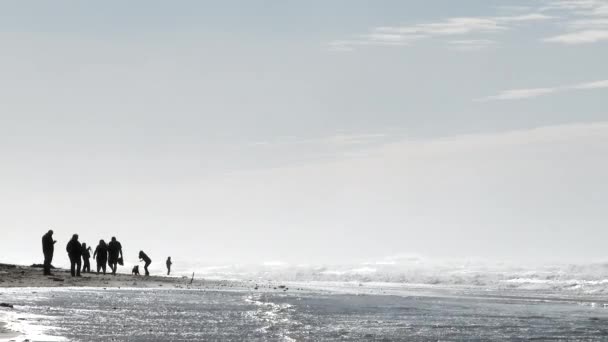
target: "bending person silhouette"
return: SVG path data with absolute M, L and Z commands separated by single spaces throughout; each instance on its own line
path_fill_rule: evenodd
M 103 239 L 99 241 L 99 243 L 94 252 L 93 258 L 96 260 L 97 266 L 97 274 L 99 274 L 100 270 L 104 270 L 103 271 L 104 276 L 106 273 L 106 264 L 108 260 L 108 247 L 104 240 Z
M 113 275 L 116 275 L 117 270 L 117 266 L 119 263 L 119 254 L 121 260 L 123 257 L 122 247 L 120 243 L 116 239 L 116 237 L 112 237 L 110 242 L 108 245 L 108 262 L 111 269 Z
M 66 247 L 66 252 L 67 250 L 70 260 L 70 264 L 71 276 L 73 277 L 75 276 L 80 277 L 81 265 L 82 247 L 78 240 L 78 235 L 74 234 L 71 239 L 68 243 Z
M 139 254 L 139 259 L 144 261 L 145 263 L 144 268 L 146 277 L 147 276 L 149 276 L 148 266 L 151 264 L 151 259 L 142 251 L 140 251 Z
M 53 240 L 53 230 L 49 230 L 46 234 L 43 235 L 42 240 L 42 246 L 44 257 L 44 275 L 52 275 L 50 270 L 54 252 L 54 245 L 57 241 Z
M 171 257 L 169 256 L 166 261 L 167 273 L 167 275 L 170 275 L 171 267 L 172 264 Z

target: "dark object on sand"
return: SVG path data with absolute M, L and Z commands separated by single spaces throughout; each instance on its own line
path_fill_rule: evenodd
M 15 307 L 11 304 L 5 303 L 0 303 L 0 307 L 4 307 L 13 309 Z
M 51 275 L 51 263 L 53 258 L 54 252 L 54 245 L 56 242 L 56 240 L 53 240 L 53 230 L 49 230 L 46 234 L 43 235 L 42 240 L 42 246 L 44 257 L 44 270 L 43 275 Z
M 142 251 L 140 251 L 139 254 L 139 259 L 144 261 L 145 263 L 144 268 L 146 277 L 147 276 L 149 276 L 148 266 L 151 264 L 151 259 Z
M 139 266 L 137 265 L 135 265 L 132 270 L 132 275 L 140 275 L 139 270 Z
M 71 276 L 73 277 L 77 276 L 80 277 L 81 268 L 82 246 L 78 240 L 78 234 L 74 234 L 71 239 L 66 246 L 66 250 L 68 253 L 71 265 Z
M 56 277 L 52 277 L 54 278 L 50 278 L 54 281 L 58 282 L 62 282 L 65 280 L 62 278 Z

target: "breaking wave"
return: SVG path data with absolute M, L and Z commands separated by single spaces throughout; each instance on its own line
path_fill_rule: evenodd
M 277 262 L 255 265 L 192 266 L 198 277 L 213 279 L 232 279 L 257 281 L 326 282 L 376 283 L 391 283 L 443 287 L 478 287 L 499 290 L 504 289 L 552 292 L 566 292 L 570 294 L 608 295 L 608 263 L 570 264 L 564 263 L 527 266 L 501 264 L 473 261 L 433 261 L 417 257 L 406 256 L 389 258 L 379 261 L 348 265 L 290 265 L 286 263 Z

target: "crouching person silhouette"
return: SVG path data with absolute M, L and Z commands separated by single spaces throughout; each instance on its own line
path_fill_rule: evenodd
M 132 275 L 138 275 L 138 276 L 140 275 L 139 270 L 139 266 L 137 265 L 135 265 L 132 270 Z

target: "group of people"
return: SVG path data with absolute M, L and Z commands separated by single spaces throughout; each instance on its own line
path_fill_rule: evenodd
M 110 242 L 106 243 L 102 238 L 93 253 L 93 257 L 96 261 L 98 275 L 101 270 L 105 276 L 106 273 L 106 265 L 110 266 L 112 275 L 116 275 L 118 265 L 123 265 L 123 254 L 121 242 L 117 241 L 116 237 L 112 237 Z M 66 248 L 70 261 L 70 268 L 72 277 L 81 277 L 81 271 L 84 273 L 90 272 L 90 268 L 91 248 L 85 243 L 80 243 L 78 234 L 74 234 L 68 243 Z M 54 246 L 57 241 L 53 239 L 53 230 L 49 230 L 42 238 L 42 245 L 44 257 L 44 275 L 51 275 L 51 264 L 54 253 Z M 148 266 L 153 262 L 143 251 L 139 251 L 139 259 L 145 262 L 145 275 L 149 276 Z M 167 270 L 169 276 L 172 262 L 169 256 L 166 262 Z

